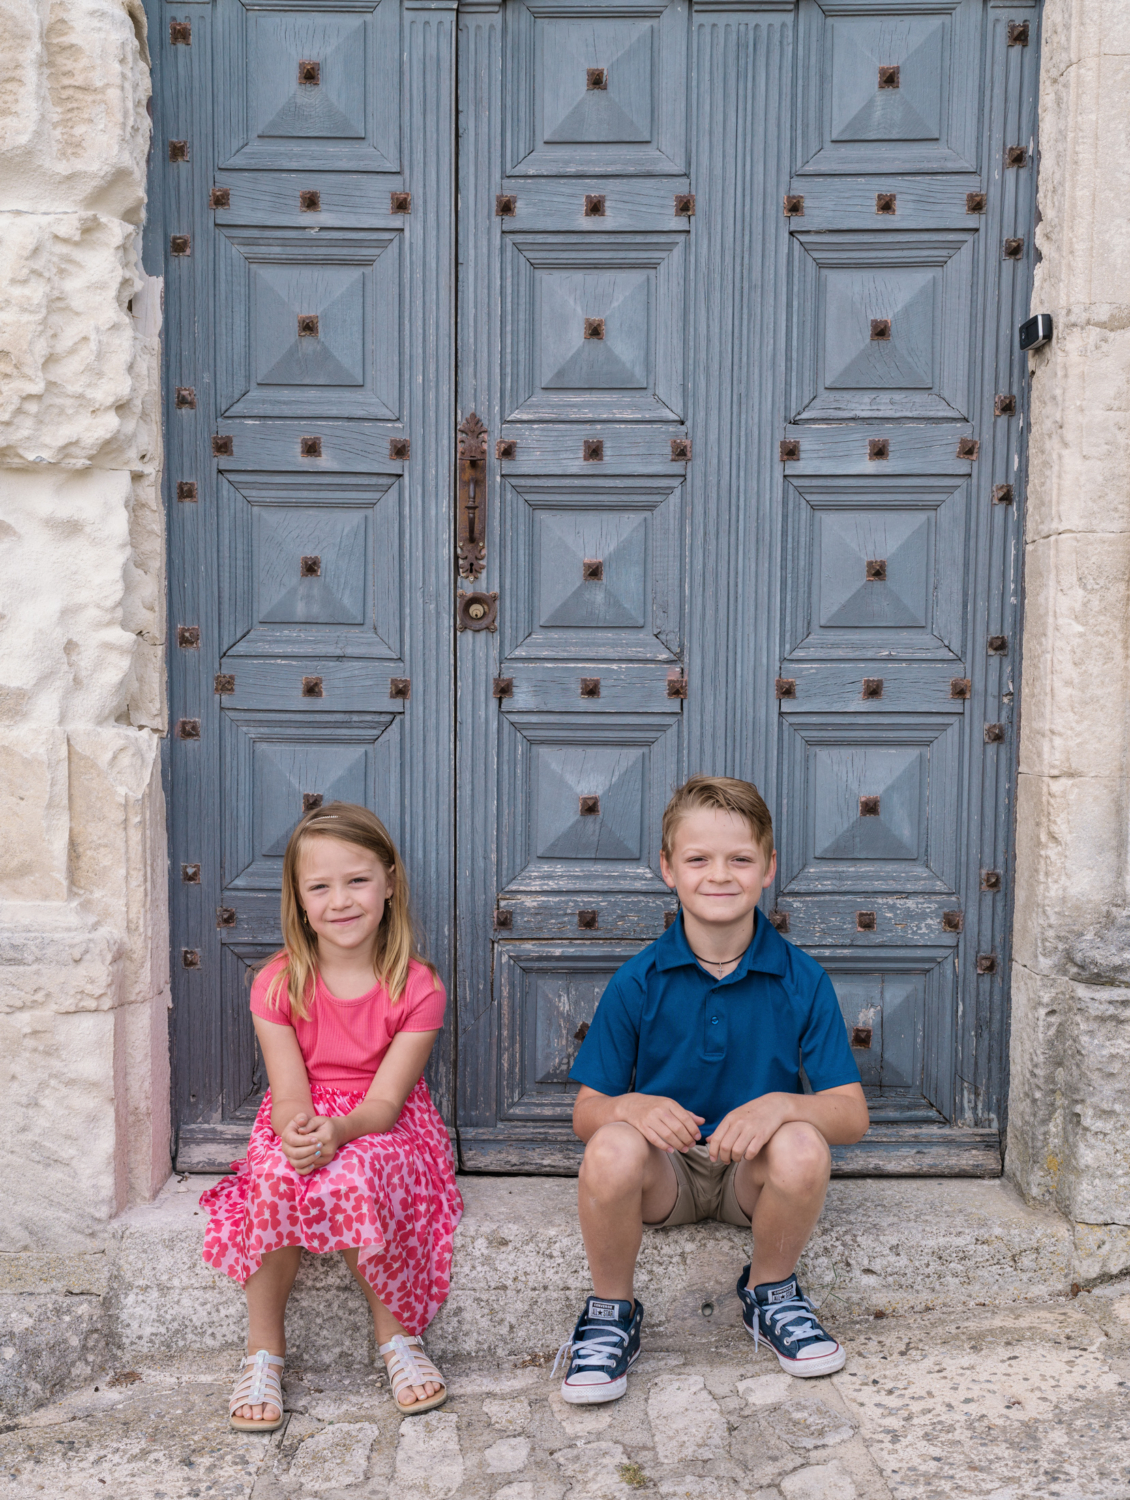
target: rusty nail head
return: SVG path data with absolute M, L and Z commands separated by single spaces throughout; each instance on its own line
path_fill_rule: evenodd
M 585 439 L 583 443 L 583 457 L 585 461 L 602 461 L 604 457 L 604 445 L 602 439 Z
M 870 319 L 870 340 L 875 341 L 889 341 L 891 336 L 891 321 L 887 319 Z
M 692 456 L 692 441 L 688 438 L 672 438 L 670 444 L 672 461 L 690 461 Z
M 200 628 L 196 626 L 182 626 L 177 626 L 177 643 L 180 648 L 187 649 L 194 649 L 199 647 L 200 637 Z
M 607 90 L 607 70 L 603 68 L 587 68 L 586 73 L 586 84 L 587 90 Z
M 493 696 L 498 699 L 509 698 L 513 696 L 513 677 L 496 677 L 493 682 Z
M 604 340 L 605 335 L 605 322 L 604 318 L 586 317 L 584 321 L 584 339 Z
M 218 907 L 216 915 L 216 924 L 218 928 L 231 927 L 236 925 L 237 915 L 235 909 L 227 907 Z
M 496 929 L 511 929 L 513 925 L 513 914 L 511 910 L 507 909 L 496 908 L 494 915 L 494 925 Z
M 942 918 L 943 931 L 954 933 L 960 933 L 963 929 L 963 915 L 961 911 L 943 911 Z
M 183 740 L 201 740 L 200 719 L 182 719 L 177 721 L 175 733 L 177 738 Z
M 200 883 L 200 874 L 201 866 L 197 863 L 190 864 L 182 864 L 182 883 L 196 884 Z
M 235 678 L 233 674 L 220 673 L 215 675 L 214 682 L 214 692 L 220 695 L 235 693 Z
M 390 678 L 390 686 L 389 695 L 390 699 L 405 700 L 410 699 L 411 683 L 411 678 Z
M 498 194 L 495 200 L 495 215 L 502 217 L 512 217 L 516 215 L 516 196 L 511 194 Z
M 956 678 L 950 680 L 950 688 L 949 695 L 951 699 L 969 699 L 971 691 L 971 679 L 964 679 Z
M 991 892 L 999 892 L 1002 887 L 1002 879 L 1001 872 L 996 870 L 983 870 L 981 874 L 981 890 Z
M 877 192 L 876 197 L 876 213 L 883 215 L 895 215 L 897 211 L 897 195 L 893 192 Z
M 169 32 L 171 45 L 191 45 L 191 21 L 170 21 Z
M 300 456 L 308 458 L 322 458 L 322 440 L 320 436 L 301 436 L 300 441 Z
M 168 161 L 173 162 L 187 162 L 189 158 L 189 146 L 187 140 L 168 140 Z
M 601 697 L 601 679 L 597 677 L 585 677 L 580 680 L 580 697 L 594 699 Z
M 579 806 L 580 814 L 584 816 L 600 816 L 600 799 L 598 795 L 580 795 L 579 800 Z
M 865 580 L 870 581 L 885 581 L 887 576 L 887 564 L 885 559 L 868 559 L 865 564 Z
M 1006 147 L 1005 160 L 1007 168 L 1023 168 L 1027 162 L 1026 148 L 1021 145 Z
M 297 315 L 298 337 L 319 337 L 319 316 L 314 314 Z
M 676 668 L 668 671 L 666 683 L 666 697 L 674 699 L 686 699 L 688 694 L 687 679 L 682 669 Z
M 584 201 L 584 217 L 595 217 L 606 216 L 606 202 L 605 195 L 597 194 L 586 194 Z
M 796 679 L 776 678 L 775 683 L 775 695 L 778 700 L 789 699 L 796 699 Z
M 898 89 L 900 85 L 900 70 L 899 65 L 880 65 L 878 69 L 878 89 Z
M 854 1026 L 851 1033 L 851 1045 L 853 1049 L 868 1050 L 872 1047 L 873 1028 L 869 1026 Z
M 1029 42 L 1029 22 L 1008 22 L 1008 46 L 1016 45 L 1027 46 Z
M 589 930 L 594 930 L 598 929 L 598 912 L 595 910 L 579 910 L 577 914 L 577 922 L 578 928 Z
M 998 655 L 1003 655 L 1007 654 L 1008 644 L 1008 639 L 1006 635 L 993 635 L 988 637 L 987 644 L 987 649 L 989 654 Z
M 323 680 L 321 676 L 303 676 L 300 695 L 305 698 L 320 698 L 324 696 L 323 685 Z
M 175 392 L 175 406 L 179 409 L 196 409 L 195 389 L 190 387 L 176 387 Z
M 696 198 L 694 194 L 677 194 L 674 198 L 674 211 L 676 216 L 690 217 L 695 215 Z
M 1003 259 L 1018 260 L 1023 257 L 1025 243 L 1023 238 L 1005 238 L 1003 249 Z
M 958 440 L 956 456 L 961 459 L 976 460 L 979 455 L 979 441 L 970 437 L 963 437 Z
M 889 460 L 889 440 L 884 438 L 868 440 L 868 460 Z
M 233 456 L 233 437 L 229 435 L 212 435 L 212 454 L 217 457 L 227 456 Z
M 966 196 L 966 214 L 981 214 L 985 212 L 987 207 L 987 195 L 983 192 L 968 192 Z
M 500 440 L 496 441 L 496 459 L 501 460 L 511 460 L 516 457 L 517 445 L 516 440 Z
M 320 195 L 320 190 L 299 190 L 300 211 L 307 212 L 317 212 L 321 210 Z
M 196 502 L 198 498 L 197 485 L 195 481 L 177 481 L 176 500 L 183 502 Z
M 859 816 L 880 816 L 881 798 L 877 795 L 864 795 L 859 797 Z
M 602 581 L 604 576 L 603 560 L 587 558 L 583 560 L 583 579 L 587 581 Z
M 315 792 L 310 792 L 302 794 L 302 806 L 304 814 L 318 809 L 323 805 L 324 799 L 323 794 Z
M 321 573 L 321 560 L 320 555 L 302 555 L 300 562 L 300 577 L 319 577 Z
M 876 913 L 873 911 L 858 911 L 856 914 L 856 922 L 857 930 L 862 931 L 872 931 L 876 930 Z
M 301 60 L 298 65 L 298 75 L 299 83 L 303 85 L 315 86 L 320 84 L 320 62 L 311 60 Z
M 389 444 L 389 455 L 390 459 L 406 461 L 410 458 L 410 438 L 391 438 Z
M 804 216 L 804 195 L 784 195 L 784 217 Z
M 182 949 L 182 964 L 185 969 L 197 969 L 201 968 L 199 951 L 190 949 Z
M 390 195 L 390 209 L 392 213 L 411 214 L 411 193 L 406 191 L 392 191 Z
M 977 955 L 976 966 L 976 970 L 978 974 L 991 974 L 995 972 L 996 966 L 996 960 L 995 955 L 991 953 Z
M 583 1041 L 587 1035 L 590 1028 L 588 1022 L 581 1022 L 577 1030 L 574 1034 L 574 1040 L 579 1041 Z
M 994 415 L 999 416 L 1015 415 L 1016 410 L 1016 399 L 1014 394 L 999 394 L 995 397 L 994 408 Z
M 667 930 L 673 925 L 677 917 L 677 913 L 669 910 L 664 912 L 664 929 Z
M 1005 725 L 1002 723 L 989 723 L 985 725 L 984 738 L 986 743 L 1002 743 L 1005 738 Z
M 1014 497 L 1013 486 L 1009 484 L 995 485 L 992 492 L 992 499 L 993 503 L 1002 504 L 1012 504 Z
M 783 462 L 798 461 L 800 457 L 800 439 L 788 439 L 780 441 L 779 448 L 779 459 Z
M 874 700 L 883 698 L 883 688 L 884 678 L 863 678 L 862 697 L 867 700 Z
M 209 205 L 212 209 L 230 209 L 230 188 L 213 187 L 210 192 Z

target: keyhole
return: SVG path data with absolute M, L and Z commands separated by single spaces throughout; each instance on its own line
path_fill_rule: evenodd
M 470 605 L 467 612 L 472 619 L 479 620 L 485 616 L 486 612 L 485 606 L 480 602 L 475 602 Z

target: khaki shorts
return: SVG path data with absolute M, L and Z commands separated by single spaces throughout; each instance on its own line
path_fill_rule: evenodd
M 678 1184 L 678 1192 L 675 1204 L 666 1218 L 647 1227 L 668 1227 L 712 1219 L 748 1228 L 751 1222 L 740 1206 L 734 1187 L 734 1179 L 737 1163 L 711 1162 L 708 1145 L 699 1143 L 685 1153 L 676 1151 L 669 1156 Z

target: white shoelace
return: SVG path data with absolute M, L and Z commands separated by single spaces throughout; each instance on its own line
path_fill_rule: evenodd
M 600 1323 L 587 1323 L 580 1326 L 582 1335 L 586 1330 L 602 1330 L 597 1336 L 566 1341 L 558 1350 L 551 1372 L 551 1378 L 555 1375 L 562 1358 L 567 1354 L 576 1356 L 575 1362 L 579 1369 L 587 1370 L 614 1367 L 628 1340 L 628 1331 L 616 1325 Z
M 789 1299 L 785 1302 L 760 1309 L 774 1333 L 787 1332 L 795 1344 L 808 1337 L 828 1338 L 816 1320 L 816 1310 L 807 1297 L 802 1296 Z M 755 1354 L 759 1349 L 760 1317 L 757 1317 L 754 1325 Z

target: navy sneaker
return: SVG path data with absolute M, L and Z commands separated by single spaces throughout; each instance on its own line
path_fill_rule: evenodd
M 619 1398 L 626 1393 L 628 1371 L 640 1354 L 640 1331 L 644 1310 L 637 1298 L 634 1304 L 626 1300 L 606 1300 L 590 1297 L 569 1341 L 561 1346 L 551 1372 L 555 1373 L 564 1356 L 568 1355 L 568 1367 L 560 1389 L 563 1400 L 573 1404 L 603 1403 Z
M 794 1377 L 810 1377 L 830 1374 L 842 1368 L 846 1360 L 846 1351 L 821 1327 L 811 1302 L 805 1297 L 794 1276 L 780 1282 L 757 1285 L 750 1291 L 748 1283 L 751 1266 L 747 1263 L 737 1284 L 737 1291 L 743 1307 L 743 1324 L 758 1348 L 760 1337 L 764 1337 L 776 1354 L 783 1369 Z

